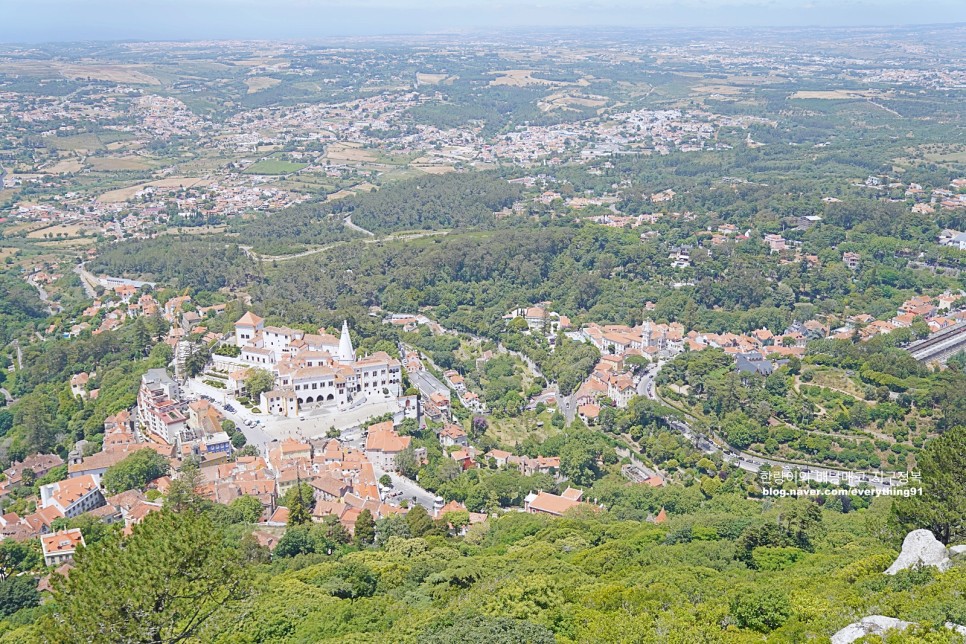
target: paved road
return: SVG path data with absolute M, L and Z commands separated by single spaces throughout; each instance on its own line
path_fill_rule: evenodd
M 0 394 L 4 397 L 7 406 L 11 405 L 16 401 L 10 393 L 9 391 L 4 388 L 0 388 Z
M 230 400 L 227 396 L 226 391 L 212 387 L 196 379 L 189 379 L 182 387 L 185 398 L 195 400 L 203 394 L 214 399 L 213 405 L 228 419 L 232 420 L 245 436 L 249 444 L 254 445 L 264 452 L 267 445 L 277 438 L 270 433 L 264 425 L 264 421 L 254 427 L 245 426 L 245 420 L 263 420 L 257 415 L 253 414 L 238 403 Z M 231 413 L 225 409 L 226 404 L 232 406 L 235 411 Z
M 388 474 L 392 480 L 392 488 L 385 498 L 394 502 L 398 502 L 404 500 L 408 500 L 411 505 L 414 501 L 428 510 L 432 515 L 435 499 L 434 494 L 422 488 L 415 482 L 399 474 L 384 471 L 374 464 L 373 468 L 377 479 L 381 478 L 384 474 Z M 394 495 L 395 492 L 401 492 L 399 496 Z
M 80 263 L 74 267 L 74 271 L 80 278 L 83 287 L 87 295 L 92 299 L 96 298 L 95 286 L 99 285 L 99 281 L 85 268 L 85 263 Z
M 376 235 L 374 233 L 357 225 L 353 223 L 351 219 L 351 215 L 349 215 L 342 221 L 346 227 L 358 232 L 365 234 L 373 238 Z
M 263 262 L 284 262 L 324 252 L 346 244 L 353 240 L 346 240 L 333 243 L 328 245 L 294 254 L 269 256 L 259 254 L 252 250 L 252 246 L 239 245 L 239 248 L 255 261 Z M 449 229 L 424 232 L 402 232 L 394 233 L 383 238 L 371 237 L 361 241 L 367 244 L 396 241 L 408 241 L 433 236 L 449 234 Z M 369 231 L 358 228 L 371 235 Z
M 520 359 L 530 370 L 532 374 L 538 378 L 547 380 L 535 363 L 526 355 L 518 351 L 508 349 L 500 342 L 496 340 L 497 353 L 506 353 Z M 494 342 L 494 340 L 465 331 L 447 328 L 436 322 L 435 324 L 443 333 L 455 335 L 461 335 L 481 344 L 485 343 Z M 425 235 L 421 234 L 410 236 L 413 238 Z M 425 233 L 428 235 L 434 233 Z
M 251 259 L 261 262 L 283 262 L 304 257 L 323 252 L 344 244 L 346 242 L 337 242 L 318 248 L 309 250 L 294 254 L 269 256 L 261 255 L 253 251 L 251 246 L 239 245 L 239 248 L 248 255 Z
M 653 400 L 657 400 L 656 389 L 656 378 L 659 370 L 663 363 L 660 362 L 647 366 L 641 375 L 637 385 L 637 394 L 645 396 Z
M 47 307 L 49 313 L 53 315 L 62 311 L 62 307 L 58 303 L 50 301 L 49 296 L 44 287 L 32 279 L 28 278 L 26 281 L 37 290 L 39 298 L 44 302 Z
M 370 418 L 377 417 L 389 412 L 397 413 L 399 404 L 391 397 L 371 396 L 365 405 L 343 410 L 334 406 L 304 409 L 299 417 L 290 418 L 252 413 L 221 389 L 205 384 L 199 377 L 187 381 L 183 388 L 188 397 L 197 398 L 201 393 L 214 399 L 215 405 L 226 417 L 234 421 L 243 432 L 250 443 L 262 448 L 269 443 L 286 438 L 305 440 L 324 437 L 333 426 L 343 431 L 354 447 L 362 449 L 360 425 Z M 259 421 L 253 428 L 243 425 L 246 420 Z M 226 405 L 231 405 L 235 411 L 230 413 L 224 409 Z
M 558 396 L 557 400 L 558 402 L 558 409 L 565 418 L 568 423 L 573 421 L 576 414 L 577 407 L 575 399 L 575 393 L 568 396 Z
M 697 432 L 686 422 L 674 419 L 667 419 L 670 427 L 678 431 L 694 444 L 699 450 L 709 455 L 720 453 L 724 461 L 747 471 L 757 473 L 763 465 L 780 468 L 787 473 L 798 469 L 798 479 L 820 482 L 837 482 L 847 471 L 808 465 L 802 465 L 774 459 L 764 458 L 738 450 L 728 445 L 717 436 L 715 441 Z M 638 386 L 638 391 L 652 400 L 664 403 L 657 395 L 655 381 L 661 365 L 657 365 L 647 371 Z M 872 475 L 855 471 L 856 478 L 851 482 L 857 486 L 860 482 L 878 489 L 886 489 L 891 486 L 874 481 Z
M 424 398 L 428 398 L 434 393 L 440 392 L 448 396 L 450 393 L 449 387 L 439 380 L 433 374 L 426 370 L 419 371 L 407 371 L 410 380 L 420 391 Z M 425 364 L 429 364 L 437 368 L 439 367 L 432 363 L 431 358 L 415 347 L 400 343 L 398 348 L 402 356 L 410 352 L 415 352 L 419 354 L 421 361 Z
M 18 369 L 23 369 L 23 362 L 22 349 L 20 344 L 19 339 L 15 339 L 11 342 L 16 348 L 16 357 Z

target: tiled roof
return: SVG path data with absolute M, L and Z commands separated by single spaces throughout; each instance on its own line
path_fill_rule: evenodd
M 72 553 L 80 546 L 85 545 L 83 537 L 80 529 L 70 529 L 61 531 L 41 537 L 42 549 L 45 555 L 65 554 Z
M 254 327 L 264 322 L 264 319 L 256 315 L 250 311 L 248 311 L 236 322 L 236 326 L 250 326 Z
M 378 429 L 374 426 L 369 429 L 366 442 L 366 451 L 379 451 L 387 453 L 393 453 L 400 452 L 408 448 L 411 442 L 411 437 L 407 436 L 400 436 L 392 429 L 388 430 Z

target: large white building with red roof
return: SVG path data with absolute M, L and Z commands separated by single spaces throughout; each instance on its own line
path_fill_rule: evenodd
M 70 518 L 74 517 L 104 505 L 104 498 L 97 481 L 91 474 L 40 486 L 41 509 L 51 508 L 60 516 Z
M 143 375 L 138 395 L 138 420 L 142 428 L 148 433 L 170 445 L 174 445 L 183 438 L 188 430 L 184 406 L 180 401 L 180 391 L 177 384 L 164 369 L 152 369 Z
M 275 388 L 262 394 L 260 404 L 262 413 L 292 417 L 298 414 L 307 406 L 333 405 L 344 407 L 365 397 L 396 398 L 401 395 L 402 374 L 400 362 L 382 351 L 358 358 L 353 346 L 347 323 L 343 323 L 339 339 L 322 329 L 316 334 L 285 327 L 266 326 L 263 319 L 248 311 L 235 325 L 235 341 L 240 350 L 241 364 L 269 370 L 276 376 Z

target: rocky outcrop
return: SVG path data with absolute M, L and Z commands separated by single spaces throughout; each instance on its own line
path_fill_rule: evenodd
M 860 621 L 849 625 L 835 633 L 831 638 L 831 644 L 849 644 L 868 635 L 883 635 L 890 630 L 902 631 L 915 624 L 914 623 L 880 615 L 867 616 Z M 966 627 L 947 621 L 945 628 L 952 630 L 961 635 L 966 635 Z
M 831 644 L 849 644 L 868 635 L 882 635 L 889 630 L 904 630 L 914 624 L 894 618 L 879 615 L 873 615 L 862 619 L 858 622 L 849 625 L 835 633 L 831 639 Z
M 901 552 L 895 562 L 886 570 L 884 574 L 894 575 L 899 571 L 917 567 L 931 566 L 943 571 L 947 570 L 951 565 L 949 554 L 944 544 L 937 540 L 931 531 L 924 529 L 911 531 L 904 539 Z

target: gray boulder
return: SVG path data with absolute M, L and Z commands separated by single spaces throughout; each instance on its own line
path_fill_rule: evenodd
M 948 549 L 950 555 L 958 555 L 962 553 L 966 552 L 966 545 L 956 545 L 954 546 L 950 546 Z
M 911 531 L 904 539 L 901 552 L 893 564 L 886 570 L 884 574 L 894 575 L 900 571 L 915 567 L 930 566 L 935 567 L 941 571 L 947 570 L 951 565 L 948 552 L 945 546 L 935 538 L 931 531 L 924 529 Z
M 903 631 L 914 623 L 880 615 L 867 616 L 860 621 L 849 625 L 835 633 L 831 638 L 831 644 L 849 644 L 867 635 L 883 635 L 890 630 Z M 952 622 L 945 622 L 944 627 L 961 635 L 966 635 L 966 627 Z
M 880 615 L 872 615 L 864 618 L 858 622 L 849 625 L 835 633 L 831 638 L 831 644 L 849 644 L 868 635 L 881 635 L 890 630 L 904 630 L 914 623 Z

